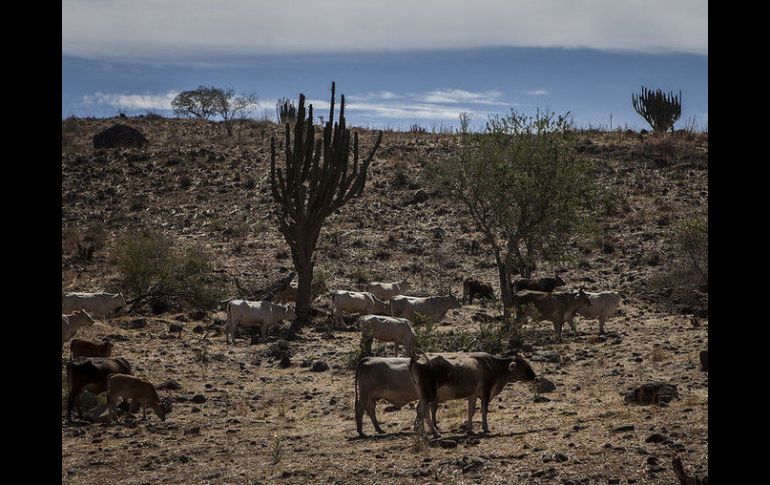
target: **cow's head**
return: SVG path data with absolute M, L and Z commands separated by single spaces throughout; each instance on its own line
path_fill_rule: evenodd
M 584 291 L 582 287 L 581 287 L 575 295 L 575 300 L 578 302 L 579 306 L 589 306 L 591 305 L 591 301 L 589 297 Z
M 564 280 L 557 274 L 556 274 L 554 279 L 556 286 L 562 286 L 566 284 Z
M 159 402 L 150 404 L 152 408 L 156 414 L 161 420 L 161 421 L 165 421 L 166 417 L 166 414 L 170 413 L 172 408 L 171 401 L 165 398 Z
M 74 316 L 76 321 L 80 322 L 81 325 L 86 326 L 92 326 L 95 322 L 92 316 L 84 309 L 81 309 L 74 312 L 70 318 L 72 319 L 72 316 Z
M 512 374 L 512 380 L 517 381 L 532 381 L 535 379 L 536 375 L 529 363 L 522 357 L 516 353 L 508 367 L 508 371 Z
M 285 308 L 285 312 L 284 314 L 286 319 L 288 320 L 292 320 L 296 319 L 296 310 L 295 306 L 286 305 L 284 308 Z
M 450 289 L 450 292 L 446 297 L 448 301 L 448 309 L 455 309 L 463 307 L 461 303 L 458 299 L 453 293 Z

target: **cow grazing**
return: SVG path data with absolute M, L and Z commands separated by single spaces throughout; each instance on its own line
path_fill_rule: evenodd
M 332 314 L 335 324 L 340 325 L 344 324 L 343 317 L 343 313 L 358 314 L 390 315 L 390 304 L 380 299 L 368 292 L 358 292 L 338 290 L 331 293 L 332 307 Z
M 132 367 L 125 358 L 81 358 L 67 363 L 66 369 L 69 392 L 67 402 L 67 419 L 70 420 L 73 406 L 78 395 L 85 390 L 95 394 L 99 394 L 107 390 L 109 376 L 113 374 L 132 374 Z M 82 411 L 78 405 L 78 415 L 82 419 Z
M 73 339 L 70 344 L 71 358 L 73 360 L 83 357 L 110 357 L 113 347 L 112 343 L 107 341 L 100 343 L 91 342 L 86 340 L 78 339 Z
M 519 279 L 512 283 L 512 292 L 516 293 L 520 291 L 527 290 L 546 292 L 550 293 L 556 288 L 565 285 L 565 283 L 557 274 L 554 279 L 549 277 L 535 279 L 525 278 Z
M 435 322 L 441 321 L 450 309 L 460 308 L 462 305 L 454 295 L 449 295 L 429 297 L 413 297 L 401 295 L 394 296 L 390 301 L 391 312 L 391 316 L 406 318 L 412 321 L 416 321 L 416 315 L 420 314 L 430 319 Z
M 150 406 L 162 422 L 165 421 L 166 413 L 171 410 L 160 400 L 153 384 L 145 380 L 129 374 L 112 374 L 108 379 L 108 401 L 110 422 L 114 420 L 116 416 L 116 405 L 120 398 L 124 398 L 142 406 L 143 415 L 143 419 L 147 421 L 146 407 Z
M 235 330 L 239 325 L 244 326 L 260 326 L 260 335 L 265 336 L 273 325 L 283 320 L 292 320 L 296 318 L 295 310 L 290 307 L 265 301 L 232 300 L 226 305 L 227 318 L 225 335 L 227 344 L 235 343 Z
M 362 315 L 359 319 L 362 336 L 361 342 L 363 350 L 367 353 L 371 353 L 371 346 L 373 338 L 385 342 L 394 342 L 395 348 L 395 356 L 398 356 L 399 345 L 404 346 L 408 355 L 414 355 L 414 350 L 416 343 L 416 335 L 411 322 L 407 319 L 394 317 L 375 315 Z
M 622 301 L 620 293 L 609 291 L 595 293 L 589 292 L 585 292 L 588 296 L 591 302 L 590 306 L 584 306 L 577 310 L 568 321 L 574 333 L 576 329 L 574 321 L 575 314 L 583 317 L 587 319 L 599 319 L 599 330 L 600 334 L 604 334 L 604 324 L 607 319 L 615 315 Z
M 527 290 L 522 291 L 514 294 L 513 302 L 516 312 L 516 317 L 519 318 L 522 314 L 522 306 L 531 304 L 534 305 L 542 318 L 553 323 L 555 333 L 560 340 L 562 336 L 562 329 L 564 322 L 573 318 L 576 311 L 591 305 L 591 301 L 586 293 L 581 289 L 577 292 L 564 292 L 550 293 Z
M 82 293 L 70 292 L 62 296 L 62 313 L 71 313 L 78 310 L 87 310 L 91 315 L 98 316 L 104 316 L 109 315 L 126 306 L 126 301 L 121 293 L 113 294 L 101 292 L 99 293 Z
M 84 310 L 78 310 L 68 314 L 62 314 L 62 347 L 65 342 L 74 336 L 79 328 L 92 325 L 96 322 L 89 313 Z
M 385 400 L 399 407 L 423 397 L 422 413 L 417 416 L 415 427 L 427 417 L 426 408 L 430 407 L 433 418 L 431 429 L 436 427 L 435 415 L 438 403 L 458 399 L 468 399 L 470 423 L 475 412 L 476 399 L 482 399 L 482 418 L 484 429 L 488 430 L 486 419 L 489 401 L 500 393 L 507 383 L 515 381 L 532 381 L 536 374 L 522 357 L 502 358 L 485 353 L 448 354 L 428 354 L 431 366 L 418 365 L 426 362 L 424 358 L 417 360 L 417 366 L 411 365 L 416 362 L 408 358 L 393 358 L 369 357 L 359 360 L 354 380 L 356 395 L 355 410 L 356 424 L 359 435 L 364 436 L 362 425 L 364 413 L 368 414 L 376 431 L 384 434 L 376 417 L 375 410 L 377 400 Z M 435 385 L 435 397 L 432 396 L 431 385 Z M 472 431 L 472 424 L 467 429 Z
M 466 304 L 466 299 L 468 304 L 472 304 L 474 296 L 477 296 L 479 300 L 484 299 L 494 299 L 494 292 L 492 287 L 479 281 L 472 279 L 465 279 L 463 283 L 463 289 L 462 304 Z
M 280 291 L 276 292 L 273 296 L 272 301 L 279 303 L 295 303 L 296 301 L 298 287 L 296 283 L 292 282 Z M 314 285 L 312 289 L 312 297 L 314 301 L 319 295 L 328 293 L 328 288 L 323 280 L 318 288 Z
M 411 290 L 411 287 L 406 278 L 400 281 L 391 283 L 377 282 L 371 282 L 366 287 L 366 291 L 372 294 L 381 300 L 386 301 L 392 298 L 393 296 L 405 294 Z

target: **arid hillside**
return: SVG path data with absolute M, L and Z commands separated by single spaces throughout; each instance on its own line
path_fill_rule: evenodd
M 449 483 L 674 484 L 673 457 L 680 456 L 688 470 L 706 474 L 708 374 L 699 369 L 699 353 L 708 347 L 707 288 L 689 288 L 671 279 L 673 255 L 668 241 L 672 226 L 684 218 L 705 215 L 708 207 L 708 135 L 680 133 L 664 138 L 629 132 L 585 132 L 580 135 L 579 154 L 588 158 L 605 195 L 595 211 L 598 233 L 572 241 L 573 250 L 566 262 L 538 268 L 535 277 L 559 273 L 571 288 L 620 291 L 625 300 L 619 316 L 607 322 L 608 335 L 599 336 L 597 321 L 578 321 L 578 335 L 567 332 L 559 343 L 546 322 L 525 325 L 525 356 L 538 374 L 555 382 L 556 391 L 539 395 L 527 384 L 510 384 L 490 406 L 490 435 L 465 436 L 459 429 L 467 408 L 461 400 L 442 405 L 438 421 L 456 448 L 422 446 L 412 431 L 413 406 L 387 412 L 385 402 L 377 408 L 387 433 L 362 440 L 355 434 L 352 360 L 359 346 L 357 331 L 329 331 L 322 318 L 289 344 L 292 366 L 280 367 L 278 335 L 253 343 L 244 337 L 228 348 L 222 335 L 199 333 L 200 328 L 222 322 L 225 314 L 178 307 L 157 315 L 140 306 L 132 314 L 103 319 L 78 333 L 79 339 L 109 338 L 115 345 L 114 355 L 128 358 L 137 374 L 157 384 L 174 379 L 182 388 L 160 392 L 173 400 L 173 409 L 165 422 L 122 417 L 119 424 L 62 421 L 63 481 L 67 483 L 222 483 Z M 69 119 L 62 122 L 62 284 L 64 291 L 120 291 L 120 277 L 111 258 L 120 237 L 147 227 L 181 243 L 203 247 L 226 282 L 226 296 L 238 296 L 238 288 L 262 289 L 292 270 L 291 255 L 271 216 L 269 139 L 283 134 L 277 124 L 243 122 L 229 138 L 219 124 L 152 116 L 123 119 Z M 386 132 L 372 165 L 364 194 L 331 216 L 321 235 L 316 265 L 330 289 L 362 290 L 367 281 L 393 281 L 409 276 L 417 296 L 462 291 L 462 279 L 472 276 L 498 287 L 494 259 L 461 206 L 430 191 L 421 170 L 428 159 L 452 155 L 457 141 L 449 134 Z M 146 148 L 94 150 L 92 136 L 117 122 L 142 130 L 150 142 Z M 451 311 L 437 332 L 472 331 L 499 314 L 495 304 L 475 304 Z M 679 398 L 664 406 L 625 405 L 623 396 L 632 388 L 654 380 L 676 384 Z M 90 258 L 77 249 L 87 235 L 97 242 Z M 365 153 L 376 134 L 358 129 Z M 321 296 L 314 306 L 328 312 L 329 298 Z M 316 360 L 328 364 L 328 370 L 311 371 Z M 364 431 L 373 434 L 370 422 L 365 418 Z

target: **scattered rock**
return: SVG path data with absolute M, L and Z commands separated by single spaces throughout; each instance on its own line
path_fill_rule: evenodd
M 322 372 L 328 370 L 329 368 L 328 364 L 324 361 L 314 361 L 311 366 L 310 370 L 313 372 Z
M 539 395 L 534 397 L 533 402 L 538 403 L 542 403 L 549 402 L 552 400 L 544 396 L 539 396 Z
M 708 350 L 706 350 L 700 352 L 700 359 L 701 369 L 706 372 L 708 372 Z
M 129 320 L 128 327 L 130 329 L 141 329 L 146 327 L 147 323 L 146 318 L 137 318 L 130 321 Z
M 536 391 L 539 393 L 547 393 L 555 391 L 556 387 L 554 383 L 550 380 L 546 378 L 542 377 L 537 377 L 535 381 Z
M 200 321 L 206 318 L 207 313 L 205 311 L 201 310 L 196 310 L 189 313 L 188 312 L 188 316 L 191 320 L 196 321 Z
M 172 333 L 179 333 L 183 331 L 184 327 L 182 324 L 176 323 L 170 323 L 169 326 L 169 332 Z
M 142 132 L 134 128 L 121 124 L 116 124 L 94 135 L 93 140 L 93 147 L 96 149 L 128 147 L 142 147 L 148 144 L 148 140 Z
M 662 434 L 658 433 L 654 433 L 650 435 L 645 439 L 646 444 L 647 443 L 662 443 L 670 439 L 666 436 Z
M 204 395 L 200 394 L 195 394 L 191 400 L 192 403 L 199 404 L 205 403 L 207 399 Z
M 657 404 L 664 404 L 679 397 L 676 385 L 656 381 L 656 382 L 647 383 L 642 385 L 628 393 L 625 398 L 625 402 L 642 405 Z
M 634 425 L 625 425 L 612 429 L 613 432 L 627 432 L 632 431 L 635 429 Z
M 435 439 L 430 442 L 440 447 L 441 448 L 447 449 L 456 448 L 458 445 L 457 441 L 456 441 L 449 439 Z
M 203 326 L 201 325 L 196 325 L 192 330 L 193 332 L 197 334 L 201 334 L 204 333 L 205 330 Z
M 156 386 L 155 385 L 156 389 L 163 390 L 179 390 L 181 389 L 181 385 L 176 381 L 172 379 L 171 380 L 167 380 Z

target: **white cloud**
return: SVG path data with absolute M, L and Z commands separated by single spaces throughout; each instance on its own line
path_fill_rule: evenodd
M 500 101 L 502 93 L 496 90 L 492 90 L 480 92 L 471 92 L 459 89 L 447 89 L 445 90 L 436 90 L 428 92 L 422 97 L 423 101 L 433 103 L 470 103 L 494 105 L 501 105 L 508 104 Z
M 167 110 L 171 109 L 171 102 L 178 93 L 178 91 L 169 91 L 164 94 L 110 94 L 97 92 L 92 95 L 84 95 L 83 100 L 84 105 L 101 105 L 130 110 Z
M 225 2 L 202 0 L 62 0 L 62 52 L 66 55 L 96 58 L 199 61 L 229 54 L 267 54 L 463 48 L 496 46 L 590 48 L 610 50 L 673 51 L 707 54 L 708 0 L 581 0 L 441 0 L 370 2 L 354 0 L 232 0 Z
M 544 96 L 549 94 L 547 90 L 541 89 L 538 89 L 534 90 L 526 91 L 526 95 L 527 94 L 531 96 Z

